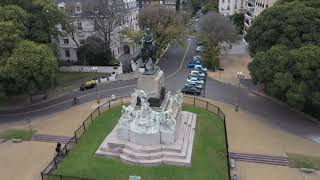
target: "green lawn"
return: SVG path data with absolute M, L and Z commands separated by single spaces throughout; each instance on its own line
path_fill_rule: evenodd
M 84 80 L 89 80 L 95 77 L 95 73 L 79 72 L 58 72 L 56 75 L 56 81 L 59 87 L 59 85 L 62 85 L 71 84 L 76 81 L 77 82 Z M 98 78 L 99 77 L 104 76 L 106 77 L 110 74 L 104 73 L 97 73 Z
M 193 153 L 192 167 L 189 168 L 165 165 L 157 167 L 146 167 L 126 164 L 117 159 L 112 159 L 100 157 L 95 157 L 95 152 L 108 133 L 112 130 L 120 116 L 121 107 L 114 108 L 101 115 L 89 128 L 82 137 L 79 143 L 71 153 L 63 162 L 54 173 L 63 175 L 88 177 L 98 179 L 123 180 L 127 180 L 129 175 L 137 175 L 142 177 L 142 180 L 170 180 L 168 179 L 177 180 L 183 179 L 186 180 L 198 180 L 202 179 L 219 180 L 224 180 L 228 179 L 225 141 L 224 136 L 224 126 L 222 121 L 220 121 L 216 115 L 207 111 L 187 106 L 184 110 L 194 112 L 198 114 L 196 129 L 195 144 L 194 142 Z
M 290 166 L 296 168 L 305 168 L 320 169 L 320 157 L 310 156 L 303 155 L 290 153 L 287 153 L 288 157 L 289 163 Z
M 57 75 L 56 79 L 56 83 L 57 83 L 55 88 L 49 90 L 48 95 L 49 93 L 49 97 L 51 97 L 63 94 L 71 91 L 80 87 L 82 81 L 87 81 L 92 79 L 97 76 L 95 74 L 95 73 L 78 72 L 58 72 Z M 97 73 L 98 78 L 99 77 L 106 77 L 110 75 L 106 73 L 105 73 Z
M 11 130 L 7 130 L 3 132 L 0 132 L 0 138 L 8 139 L 9 140 L 14 139 L 18 139 L 25 140 L 26 141 L 31 139 L 33 134 L 36 132 L 34 131 L 27 130 L 19 129 L 9 129 Z

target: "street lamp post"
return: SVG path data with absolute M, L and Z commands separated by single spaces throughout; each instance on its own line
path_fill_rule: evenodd
M 92 69 L 95 73 L 96 84 L 97 83 L 95 88 L 96 90 L 96 100 L 98 104 L 100 103 L 100 99 L 98 93 L 98 81 L 97 72 L 97 68 L 95 65 L 93 68 L 92 66 Z
M 237 103 L 235 107 L 235 111 L 238 111 L 239 110 L 240 96 L 241 81 L 241 79 L 245 78 L 244 77 L 244 73 L 243 75 L 242 71 L 238 72 L 237 73 L 237 77 L 239 81 L 237 82 L 239 82 L 238 87 L 239 88 L 238 91 L 238 98 Z

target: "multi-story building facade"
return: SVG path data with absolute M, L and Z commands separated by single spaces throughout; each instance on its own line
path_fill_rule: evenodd
M 247 33 L 247 31 L 251 25 L 254 18 L 260 14 L 263 11 L 267 8 L 273 5 L 277 0 L 246 0 L 246 9 L 244 23 L 244 27 L 243 31 L 244 37 Z
M 240 13 L 244 11 L 245 9 L 245 0 L 219 0 L 219 13 L 224 16 L 230 16 L 236 13 Z
M 60 10 L 65 11 L 70 16 L 73 21 L 73 24 L 75 28 L 75 32 L 73 37 L 69 34 L 70 35 L 59 36 L 56 40 L 58 45 L 59 53 L 58 57 L 60 61 L 68 61 L 73 62 L 78 60 L 77 55 L 77 51 L 78 45 L 81 46 L 89 36 L 96 35 L 95 27 L 93 22 L 88 11 L 87 6 L 91 6 L 95 3 L 99 3 L 99 0 L 55 0 L 54 2 Z M 111 51 L 117 60 L 121 55 L 126 54 L 133 54 L 140 50 L 137 44 L 133 43 L 128 39 L 123 37 L 120 33 L 122 29 L 129 28 L 132 30 L 138 30 L 138 18 L 139 8 L 136 0 L 113 0 L 118 2 L 122 9 L 124 13 L 120 14 L 123 16 L 123 20 L 120 26 L 115 29 L 111 34 L 111 44 L 110 42 Z M 62 26 L 60 25 L 58 30 L 64 31 Z

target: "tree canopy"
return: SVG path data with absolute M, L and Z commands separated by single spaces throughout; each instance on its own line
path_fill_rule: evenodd
M 317 113 L 316 116 L 320 117 L 320 95 L 320 63 L 319 59 L 320 55 L 320 47 L 312 45 L 305 46 L 298 49 L 291 50 L 287 47 L 282 45 L 278 45 L 265 52 L 258 52 L 249 66 L 250 73 L 254 81 L 263 84 L 265 89 L 266 93 L 286 102 L 290 105 L 298 109 L 313 113 Z
M 280 44 L 284 45 L 292 49 L 295 48 L 299 48 L 307 44 L 320 45 L 320 4 L 318 0 L 283 0 L 267 9 L 254 19 L 252 26 L 248 29 L 247 39 L 249 46 L 250 53 L 253 55 L 260 51 L 265 51 L 271 48 L 273 45 Z
M 188 23 L 189 15 L 183 11 L 175 11 L 175 9 L 168 8 L 160 6 L 149 6 L 142 9 L 139 15 L 139 27 L 143 30 L 149 27 L 155 36 L 155 41 L 157 48 L 161 51 L 158 51 L 158 57 L 164 47 L 165 48 L 167 44 L 173 42 L 177 42 L 182 43 L 186 36 L 186 30 L 185 25 Z
M 199 39 L 203 47 L 202 58 L 204 59 L 204 63 L 210 68 L 212 69 L 216 67 L 219 67 L 219 60 L 218 55 L 219 57 L 220 49 L 222 44 L 226 44 L 228 45 L 236 40 L 237 38 L 236 32 L 234 27 L 228 19 L 215 12 L 210 12 L 204 16 L 200 18 L 199 23 L 199 30 L 200 34 Z
M 26 93 L 31 94 L 44 91 L 51 87 L 53 87 L 55 79 L 55 73 L 57 69 L 57 61 L 51 49 L 47 45 L 41 44 L 37 44 L 31 41 L 21 41 L 17 46 L 17 48 L 13 50 L 13 52 L 6 62 L 2 69 L 2 72 L 4 75 L 5 82 L 4 83 L 5 88 L 8 94 L 21 93 Z
M 5 92 L 5 95 L 14 95 L 22 93 L 26 93 L 31 94 L 39 92 L 43 92 L 54 85 L 55 72 L 57 69 L 57 62 L 51 43 L 50 45 L 51 39 L 55 37 L 60 33 L 57 28 L 57 24 L 62 24 L 65 20 L 65 14 L 58 10 L 57 6 L 53 4 L 50 0 L 2 0 L 0 3 L 0 87 L 1 91 L 0 96 L 1 98 Z M 37 44 L 39 43 L 46 43 L 44 44 Z

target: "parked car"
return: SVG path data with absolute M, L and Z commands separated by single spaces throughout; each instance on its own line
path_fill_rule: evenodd
M 195 61 L 193 60 L 189 62 L 188 67 L 188 68 L 192 69 L 197 65 L 201 65 L 201 62 L 199 61 Z
M 199 90 L 199 89 L 195 87 L 185 86 L 181 91 L 182 93 L 187 94 L 200 95 L 201 94 L 201 90 Z
M 201 61 L 201 56 L 199 55 L 195 55 L 197 56 L 193 56 L 193 61 Z
M 206 76 L 206 74 L 198 71 L 196 70 L 191 70 L 190 75 L 197 76 L 205 78 Z
M 196 53 L 200 53 L 202 50 L 202 46 L 197 46 L 196 51 Z
M 200 80 L 196 77 L 189 77 L 191 78 L 187 78 L 187 82 L 194 82 L 204 84 L 204 81 L 202 80 Z
M 200 90 L 204 89 L 203 88 L 203 84 L 194 82 L 188 82 L 185 84 L 185 88 L 187 86 L 191 87 L 195 87 L 199 89 Z
M 206 68 L 200 64 L 199 65 L 195 65 L 194 68 L 195 69 L 207 72 L 207 68 Z
M 96 80 L 91 80 L 86 82 L 85 82 L 80 85 L 80 90 L 82 91 L 93 88 L 97 86 L 97 84 Z
M 199 80 L 201 80 L 206 81 L 206 77 L 204 76 L 199 76 L 194 74 L 190 74 L 187 78 L 191 78 L 194 77 L 198 79 Z

